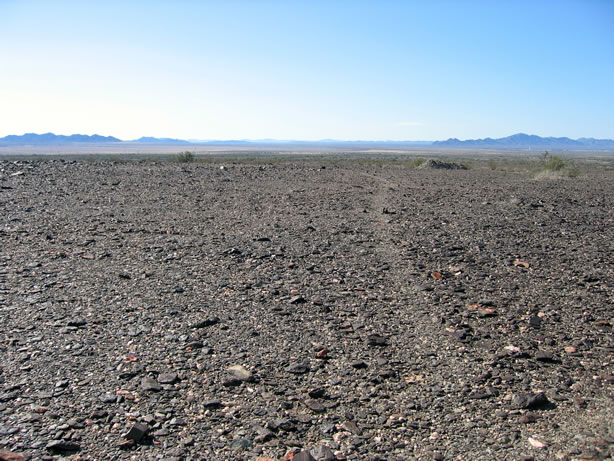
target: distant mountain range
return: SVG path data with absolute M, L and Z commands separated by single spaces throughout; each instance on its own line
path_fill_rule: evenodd
M 166 138 L 144 137 L 131 141 L 127 142 L 140 143 L 144 143 L 165 144 L 192 144 L 188 141 L 171 138 Z
M 562 149 L 566 150 L 585 149 L 614 149 L 614 140 L 608 139 L 580 138 L 575 140 L 567 137 L 542 137 L 535 135 L 531 135 L 520 133 L 514 135 L 502 138 L 492 138 L 461 140 L 454 138 L 449 139 L 445 141 L 436 141 L 432 143 L 432 147 L 459 148 L 493 148 L 516 149 Z
M 1 138 L 0 139 L 0 145 L 4 145 L 8 144 L 13 145 L 36 145 L 55 144 L 94 143 L 123 142 L 119 139 L 111 136 L 87 135 L 74 134 L 69 136 L 61 135 L 56 135 L 52 133 L 41 134 L 27 133 L 21 136 L 15 135 L 11 135 Z
M 335 140 L 329 139 L 317 141 L 285 140 L 266 139 L 260 140 L 185 140 L 170 138 L 142 137 L 136 140 L 124 141 L 113 136 L 85 135 L 75 134 L 67 136 L 50 133 L 42 134 L 27 133 L 21 136 L 11 135 L 0 138 L 0 146 L 7 146 L 91 144 L 117 143 L 150 144 L 169 144 L 188 145 L 192 144 L 238 146 L 297 145 L 304 146 L 350 148 L 372 148 L 395 149 L 416 146 L 443 148 L 455 148 L 472 149 L 476 148 L 511 149 L 549 149 L 572 150 L 614 150 L 614 140 L 608 139 L 580 138 L 575 140 L 565 137 L 543 137 L 521 133 L 502 138 L 492 138 L 461 140 L 454 138 L 443 141 L 361 141 Z

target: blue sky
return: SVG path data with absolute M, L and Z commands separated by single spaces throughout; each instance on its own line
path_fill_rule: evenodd
M 0 136 L 37 132 L 103 134 L 130 140 L 144 135 L 190 139 L 299 139 L 430 140 L 456 138 L 502 137 L 519 132 L 550 136 L 614 138 L 614 0 L 471 1 L 317 1 L 56 1 L 0 0 Z

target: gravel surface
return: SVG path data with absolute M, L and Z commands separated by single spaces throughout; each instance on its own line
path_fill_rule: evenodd
M 0 242 L 0 459 L 25 459 L 310 460 L 604 460 L 614 456 L 614 171 L 593 169 L 574 179 L 537 181 L 525 174 L 479 169 L 412 169 L 393 164 L 380 166 L 358 161 L 302 161 L 259 164 L 79 161 L 0 161 Z

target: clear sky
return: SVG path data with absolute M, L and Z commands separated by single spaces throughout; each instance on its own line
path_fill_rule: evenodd
M 0 0 L 0 136 L 25 133 L 90 134 L 112 135 L 127 140 L 142 136 L 175 137 L 185 139 L 296 139 L 431 140 L 457 138 L 501 137 L 520 132 L 549 136 L 614 138 L 614 0 L 352 1 L 335 0 L 103 1 Z

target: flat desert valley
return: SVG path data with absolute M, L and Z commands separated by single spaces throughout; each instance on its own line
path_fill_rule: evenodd
M 611 460 L 614 451 L 614 168 L 586 165 L 572 176 L 538 179 L 530 172 L 494 165 L 459 169 L 415 168 L 415 162 L 317 158 L 217 159 L 191 162 L 84 159 L 16 159 L 0 161 L 0 459 L 267 460 Z

